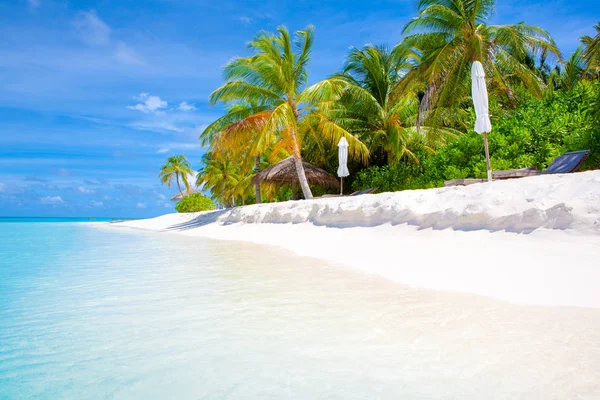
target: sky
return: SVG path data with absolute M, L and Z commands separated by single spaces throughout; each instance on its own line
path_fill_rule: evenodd
M 221 68 L 232 57 L 246 55 L 246 43 L 260 30 L 275 30 L 281 23 L 294 32 L 312 23 L 317 30 L 309 73 L 309 84 L 340 70 L 350 46 L 360 47 L 368 43 L 392 46 L 401 40 L 403 24 L 416 15 L 416 0 L 374 1 L 274 1 L 130 0 L 69 1 L 65 0 L 0 0 L 0 176 L 0 216 L 41 216 L 148 217 L 174 211 L 174 202 L 168 201 L 178 190 L 161 185 L 158 179 L 159 168 L 171 154 L 185 154 L 194 169 L 200 169 L 203 150 L 197 139 L 204 127 L 220 116 L 222 108 L 208 105 L 208 95 L 222 83 Z M 596 0 L 496 0 L 496 12 L 489 22 L 494 24 L 525 22 L 540 26 L 550 32 L 563 53 L 567 56 L 577 48 L 581 35 L 593 35 L 593 26 L 600 18 L 600 3 Z

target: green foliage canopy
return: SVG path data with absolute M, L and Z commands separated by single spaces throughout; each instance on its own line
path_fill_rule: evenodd
M 199 193 L 195 193 L 184 197 L 184 198 L 177 202 L 175 209 L 180 213 L 195 212 L 214 210 L 215 206 L 213 202 L 210 198 L 203 195 Z

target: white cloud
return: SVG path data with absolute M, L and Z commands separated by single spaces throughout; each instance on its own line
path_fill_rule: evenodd
M 109 26 L 100 19 L 95 11 L 92 10 L 87 12 L 80 12 L 74 22 L 76 28 L 79 33 L 82 40 L 90 46 L 102 46 L 110 44 L 110 38 L 111 30 Z
M 95 193 L 95 191 L 84 187 L 85 186 L 80 186 L 76 188 L 76 190 L 77 192 L 87 194 L 91 194 Z
M 143 64 L 142 58 L 132 49 L 123 42 L 121 41 L 117 43 L 114 55 L 114 58 L 118 61 L 124 64 L 139 65 Z
M 103 201 L 104 200 L 106 201 L 111 200 L 111 197 L 106 195 L 103 197 Z
M 186 129 L 179 127 L 170 121 L 164 120 L 157 120 L 153 121 L 137 121 L 128 125 L 134 129 L 145 131 L 149 131 L 163 133 L 173 133 L 171 132 L 179 133 L 183 133 Z
M 3 192 L 5 187 L 5 185 L 1 183 L 0 184 L 0 192 Z
M 173 205 L 168 203 L 164 203 L 164 207 L 167 208 L 173 208 Z
M 55 169 L 50 171 L 58 175 L 63 176 L 70 176 L 71 174 L 69 170 L 65 168 L 58 168 L 60 169 Z
M 28 2 L 29 6 L 33 9 L 37 9 L 40 5 L 40 0 L 28 0 Z
M 191 111 L 196 110 L 196 108 L 194 104 L 189 104 L 186 102 L 181 102 L 178 107 L 179 110 L 184 111 Z
M 160 148 L 156 151 L 158 154 L 167 153 L 172 150 L 200 149 L 203 145 L 199 142 L 192 143 L 180 142 L 171 142 L 173 143 L 168 143 L 162 144 Z
M 60 196 L 47 196 L 45 197 L 41 197 L 40 199 L 40 203 L 45 204 L 60 204 L 64 203 L 64 202 Z
M 201 143 L 197 142 L 193 143 L 189 143 L 181 142 L 182 143 L 175 142 L 171 142 L 173 143 L 168 143 L 164 144 L 158 149 L 156 153 L 159 154 L 163 154 L 168 152 L 172 150 L 176 150 L 195 149 L 200 148 L 202 147 Z
M 166 198 L 167 197 L 163 194 L 155 191 L 154 193 L 156 197 L 162 200 L 165 200 Z
M 137 110 L 147 114 L 151 113 L 154 114 L 160 114 L 163 112 L 161 110 L 168 107 L 168 102 L 162 100 L 157 96 L 152 96 L 147 93 L 141 93 L 136 99 L 142 102 L 132 106 L 128 106 L 127 109 Z
M 139 202 L 136 204 L 136 208 L 138 208 L 142 209 L 147 207 L 145 203 Z
M 90 206 L 95 207 L 103 207 L 103 202 L 99 201 L 91 200 L 90 202 Z
M 252 22 L 252 18 L 248 16 L 241 16 L 237 18 L 239 19 L 237 20 L 241 21 L 244 25 L 247 25 L 251 23 Z

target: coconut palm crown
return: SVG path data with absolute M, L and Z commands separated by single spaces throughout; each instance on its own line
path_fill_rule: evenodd
M 586 70 L 587 73 L 591 75 L 592 78 L 600 79 L 600 21 L 595 25 L 596 35 L 593 37 L 587 36 L 583 36 L 581 39 L 582 44 L 584 45 L 584 49 L 582 55 Z
M 386 151 L 388 164 L 395 164 L 403 157 L 411 158 L 416 161 L 416 157 L 411 149 L 414 145 L 427 143 L 431 145 L 446 132 L 442 130 L 435 130 L 424 127 L 417 129 L 418 101 L 417 93 L 410 91 L 399 93 L 394 89 L 405 74 L 418 63 L 418 55 L 402 46 L 397 46 L 390 50 L 383 46 L 368 45 L 360 49 L 351 49 L 342 73 L 339 77 L 349 84 L 339 102 L 342 106 L 338 113 L 344 117 L 341 122 L 347 129 L 357 135 L 373 151 L 379 148 Z
M 173 180 L 175 180 L 180 193 L 183 194 L 180 182 L 182 180 L 186 189 L 189 189 L 189 183 L 187 177 L 195 174 L 194 170 L 191 168 L 190 164 L 184 155 L 175 155 L 168 158 L 167 162 L 162 166 L 159 175 L 160 180 L 162 184 L 171 187 Z
M 486 21 L 494 12 L 494 0 L 419 0 L 418 5 L 419 14 L 405 26 L 404 33 L 411 34 L 405 38 L 404 45 L 414 49 L 421 55 L 420 65 L 410 72 L 403 81 L 404 86 L 420 81 L 429 87 L 429 95 L 426 100 L 431 107 L 447 107 L 458 102 L 462 97 L 469 94 L 471 65 L 475 61 L 480 61 L 484 65 L 490 91 L 504 94 L 512 100 L 514 92 L 512 88 L 513 84 L 521 84 L 534 94 L 542 96 L 543 82 L 526 64 L 527 57 L 552 56 L 559 60 L 560 53 L 555 43 L 547 32 L 541 28 L 523 23 L 503 25 L 487 25 Z

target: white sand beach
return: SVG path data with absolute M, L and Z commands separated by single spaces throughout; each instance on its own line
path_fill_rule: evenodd
M 122 222 L 111 226 L 228 240 L 244 241 L 284 248 L 298 254 L 340 263 L 367 273 L 380 275 L 399 283 L 422 288 L 479 294 L 519 304 L 600 307 L 600 170 L 567 175 L 551 175 L 457 187 L 390 193 L 255 205 L 203 213 L 171 214 L 151 219 Z

